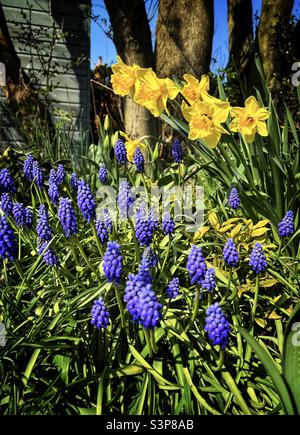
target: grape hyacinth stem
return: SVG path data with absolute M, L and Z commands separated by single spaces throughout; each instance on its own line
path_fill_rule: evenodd
M 219 355 L 219 359 L 216 367 L 213 367 L 212 365 L 211 369 L 215 372 L 220 371 L 223 366 L 225 358 L 225 351 L 223 350 L 221 350 Z
M 80 252 L 86 263 L 89 267 L 94 273 L 95 275 L 99 277 L 99 274 L 93 265 L 92 265 L 84 251 L 83 247 L 81 245 L 79 240 L 77 238 L 77 245 Z
M 259 275 L 256 276 L 255 289 L 255 293 L 253 306 L 252 311 L 252 323 L 254 323 L 255 316 L 257 307 L 258 300 L 259 286 Z M 252 325 L 252 329 L 253 327 L 255 325 Z
M 128 219 L 131 229 L 133 236 L 135 251 L 135 260 L 136 264 L 139 264 L 140 262 L 139 246 L 135 231 L 135 227 L 133 222 L 131 218 L 128 218 Z
M 153 351 L 151 343 L 149 331 L 148 329 L 143 329 L 146 343 L 149 350 L 149 357 L 152 358 L 153 358 Z
M 191 328 L 196 319 L 199 310 L 200 292 L 200 288 L 197 287 L 196 292 L 194 303 L 194 305 L 191 320 L 189 324 L 187 326 L 185 330 L 185 333 L 187 333 Z
M 91 221 L 91 225 L 93 233 L 94 238 L 95 238 L 99 253 L 101 258 L 103 259 L 104 255 L 103 249 L 100 242 L 99 237 L 98 237 L 95 225 L 93 221 Z
M 115 285 L 113 285 L 117 301 L 120 313 L 121 319 L 121 324 L 123 329 L 126 330 L 126 325 L 124 311 L 122 303 L 122 300 L 118 286 L 114 284 Z

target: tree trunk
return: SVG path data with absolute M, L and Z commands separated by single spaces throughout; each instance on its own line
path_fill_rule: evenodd
M 20 60 L 16 52 L 9 34 L 2 6 L 0 5 L 0 62 L 5 65 L 6 73 L 6 85 L 2 87 L 9 104 L 14 112 L 20 126 L 28 138 L 32 138 L 33 127 L 36 128 L 36 123 L 40 121 L 42 129 L 48 128 L 51 133 L 53 125 L 47 108 L 39 98 L 38 92 L 34 88 L 26 75 L 22 70 Z
M 203 74 L 209 72 L 209 68 L 211 59 L 213 34 L 214 30 L 214 10 L 213 1 L 209 0 L 160 0 L 159 5 L 156 33 L 156 69 L 159 76 L 164 77 L 168 77 L 175 75 L 181 79 L 184 73 L 189 73 L 199 77 Z
M 152 47 L 151 34 L 144 2 L 143 0 L 104 0 L 109 15 L 113 33 L 113 39 L 118 53 L 124 62 L 130 65 L 135 63 L 142 67 L 150 67 L 154 68 L 154 57 Z M 158 134 L 158 122 L 147 109 L 139 106 L 128 97 L 124 98 L 124 109 L 125 127 L 127 134 L 133 138 L 137 137 L 146 136 L 156 137 Z
M 228 0 L 228 20 L 229 42 L 229 57 L 230 55 L 229 66 L 233 63 L 236 67 L 238 71 L 241 75 L 246 68 L 250 58 L 250 53 L 253 46 L 253 31 L 252 8 L 252 0 Z
M 262 9 L 258 33 L 258 47 L 268 85 L 273 92 L 277 93 L 280 88 L 280 74 L 283 60 L 279 54 L 278 56 L 277 43 L 276 44 L 277 37 L 276 26 L 280 23 L 288 21 L 291 15 L 294 1 L 292 0 L 263 0 Z

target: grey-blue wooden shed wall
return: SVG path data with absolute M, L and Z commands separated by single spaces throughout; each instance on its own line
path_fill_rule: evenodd
M 89 108 L 90 100 L 89 87 L 90 65 L 90 14 L 91 0 L 0 0 L 6 18 L 8 29 L 23 68 L 29 75 L 36 86 L 45 89 L 47 82 L 42 69 L 46 70 L 44 62 L 51 58 L 50 70 L 57 69 L 56 73 L 50 81 L 54 88 L 49 95 L 53 102 L 55 113 L 67 113 L 71 119 L 71 129 L 74 133 L 74 139 L 78 140 L 82 132 L 89 130 Z M 9 145 L 15 141 L 22 142 L 23 138 L 17 130 L 15 122 L 5 109 L 3 94 L 0 98 L 0 140 L 0 144 Z M 39 35 L 38 39 L 29 44 L 24 41 L 24 29 L 29 31 L 29 34 Z M 61 33 L 59 41 L 53 46 L 51 39 Z M 48 56 L 51 47 L 52 54 Z

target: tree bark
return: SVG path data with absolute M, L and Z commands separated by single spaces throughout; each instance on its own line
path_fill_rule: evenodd
M 9 104 L 16 115 L 17 120 L 20 126 L 28 138 L 32 138 L 33 125 L 36 129 L 36 122 L 40 122 L 42 127 L 47 129 L 51 132 L 53 126 L 50 115 L 45 105 L 39 98 L 38 92 L 34 88 L 26 75 L 22 69 L 20 60 L 15 50 L 14 46 L 10 37 L 2 6 L 0 5 L 0 62 L 5 65 L 6 73 L 6 85 L 2 87 Z
M 175 75 L 181 79 L 184 73 L 189 73 L 199 77 L 203 74 L 209 72 L 209 68 L 211 59 L 213 34 L 214 30 L 214 2 L 210 0 L 160 0 L 159 5 L 156 33 L 156 69 L 159 76 L 164 77 L 168 77 Z
M 150 67 L 154 68 L 154 56 L 152 48 L 151 35 L 149 24 L 146 12 L 145 5 L 143 0 L 104 0 L 109 15 L 113 33 L 113 39 L 118 53 L 124 62 L 130 65 L 134 63 L 146 68 Z M 126 131 L 132 138 L 144 136 L 156 137 L 158 134 L 158 123 L 148 110 L 139 106 L 128 97 L 124 98 L 124 109 L 125 127 Z
M 267 82 L 271 90 L 276 93 L 280 88 L 280 73 L 282 66 L 282 59 L 280 55 L 278 55 L 276 40 L 277 36 L 276 31 L 276 27 L 279 22 L 288 21 L 292 12 L 294 1 L 292 0 L 263 0 L 261 16 L 258 31 L 258 46 Z
M 229 66 L 233 62 L 240 74 L 245 70 L 249 61 L 250 53 L 253 46 L 253 31 L 252 8 L 252 0 L 228 0 L 228 20 L 229 42 L 229 57 L 230 55 Z

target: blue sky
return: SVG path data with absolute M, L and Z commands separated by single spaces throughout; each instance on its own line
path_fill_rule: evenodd
M 222 68 L 226 66 L 228 61 L 228 41 L 227 18 L 227 0 L 215 0 L 215 29 L 213 45 L 213 58 L 216 58 L 217 63 L 213 69 L 218 68 Z M 97 61 L 99 56 L 101 56 L 104 63 L 112 64 L 116 58 L 116 51 L 113 42 L 105 34 L 102 28 L 94 22 L 92 20 L 91 27 L 91 66 L 93 67 Z M 98 15 L 103 19 L 109 21 L 109 18 L 105 8 L 103 0 L 92 0 L 94 14 Z M 260 14 L 262 0 L 252 0 L 253 8 L 253 14 Z M 300 8 L 300 0 L 295 0 L 295 6 L 294 11 L 299 16 Z M 150 24 L 153 38 L 155 34 L 155 19 L 154 18 Z

